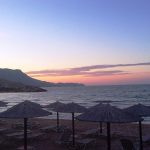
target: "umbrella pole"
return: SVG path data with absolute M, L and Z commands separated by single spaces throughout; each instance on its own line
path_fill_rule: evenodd
M 100 131 L 100 135 L 102 132 L 102 126 L 103 126 L 101 121 L 100 123 L 99 121 Z
M 140 120 L 139 123 L 139 130 L 140 142 L 140 150 L 143 150 L 143 146 L 142 133 L 142 124 Z
M 24 118 L 24 150 L 27 150 L 27 118 Z
M 75 146 L 75 134 L 74 121 L 74 112 L 72 112 L 72 140 L 73 144 L 72 142 L 73 146 Z
M 57 112 L 57 132 L 59 132 L 59 112 Z
M 108 145 L 107 150 L 111 150 L 111 143 L 110 139 L 111 141 L 110 132 L 110 122 L 107 122 L 107 147 Z

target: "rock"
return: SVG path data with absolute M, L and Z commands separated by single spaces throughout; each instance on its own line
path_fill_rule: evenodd
M 14 82 L 2 79 L 0 79 L 0 92 L 43 92 L 47 91 L 47 90 L 37 87 L 33 86 L 25 85 L 21 83 Z

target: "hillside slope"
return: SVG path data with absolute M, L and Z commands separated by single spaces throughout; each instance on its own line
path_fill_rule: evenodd
M 33 86 L 25 85 L 24 84 L 15 82 L 2 79 L 0 79 L 0 92 L 44 92 L 47 90 L 37 87 Z
M 73 83 L 54 83 L 42 81 L 29 77 L 28 75 L 24 73 L 20 70 L 16 69 L 17 70 L 7 69 L 0 69 L 0 79 L 4 79 L 10 81 L 21 83 L 27 85 L 42 87 L 60 86 L 83 86 L 83 84 Z
M 53 83 L 50 83 L 34 79 L 30 77 L 24 73 L 22 71 L 17 69 L 18 70 L 6 69 L 0 69 L 0 79 L 4 79 L 6 80 L 20 83 L 33 86 L 53 86 Z

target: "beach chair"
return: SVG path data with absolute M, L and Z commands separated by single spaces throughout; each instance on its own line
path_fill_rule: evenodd
M 57 126 L 55 129 L 56 132 L 65 132 L 65 130 L 69 130 L 68 126 L 62 125 L 61 124 L 57 130 Z
M 7 122 L 5 120 L 1 119 L 0 120 L 0 125 L 5 125 Z
M 43 132 L 47 132 L 52 131 L 57 127 L 54 125 L 49 125 L 51 126 L 46 126 L 39 129 Z
M 39 129 L 41 127 L 40 123 L 37 121 L 30 120 L 28 124 L 28 128 L 32 129 L 36 129 L 34 128 Z
M 120 140 L 122 145 L 122 146 L 124 150 L 140 150 L 136 148 L 138 147 L 135 147 L 132 141 L 128 139 L 122 139 Z
M 27 150 L 34 150 L 36 149 L 32 146 L 27 146 Z M 20 146 L 22 147 L 18 147 L 17 150 L 24 150 L 24 146 Z
M 105 136 L 104 133 L 100 133 L 100 129 L 98 128 L 94 129 L 90 129 L 85 131 L 81 133 L 82 136 L 87 137 L 94 137 L 102 135 Z
M 93 148 L 96 144 L 96 140 L 92 138 L 86 138 L 84 139 L 80 139 L 76 140 L 76 145 L 78 150 L 79 149 L 86 150 L 90 145 L 90 147 L 93 146 Z
M 143 142 L 148 143 L 150 143 L 150 135 L 145 135 L 142 137 L 143 141 Z
M 50 131 L 59 132 L 57 131 L 61 132 L 64 132 L 67 128 L 67 126 L 62 126 L 64 125 L 59 126 L 58 131 L 57 130 L 57 126 L 53 125 L 49 126 L 46 126 L 39 129 L 43 132 L 52 132 Z
M 90 130 L 86 130 L 86 131 L 81 133 L 81 135 L 86 136 L 94 136 L 98 135 L 99 129 L 88 129 Z
M 58 139 L 58 141 L 57 139 L 55 143 L 57 144 L 64 145 L 69 145 L 71 141 L 70 142 L 71 134 L 72 134 L 70 130 L 65 130 Z
M 4 137 L 11 138 L 15 138 L 19 136 L 23 136 L 24 135 L 24 131 L 22 130 L 18 131 L 12 132 L 4 135 L 6 136 Z M 30 134 L 32 132 L 29 130 L 27 130 L 27 133 Z
M 28 141 L 39 140 L 44 140 L 45 138 L 43 133 L 31 133 L 27 135 L 28 139 Z M 23 140 L 24 139 L 24 135 L 19 135 L 15 137 L 14 138 L 14 139 L 19 140 Z
M 16 123 L 16 122 L 12 124 L 12 128 L 15 129 L 23 129 L 24 128 L 24 124 L 21 122 Z
M 7 130 L 11 130 L 5 127 L 2 128 L 0 128 L 0 134 L 7 133 L 9 131 Z

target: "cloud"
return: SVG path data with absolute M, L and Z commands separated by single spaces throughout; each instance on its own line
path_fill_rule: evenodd
M 119 67 L 126 67 L 131 66 L 129 67 L 138 66 L 146 66 L 150 65 L 150 62 L 146 62 L 148 63 L 142 63 L 126 64 L 117 64 L 101 65 L 96 65 L 88 66 L 73 68 L 66 69 L 54 70 L 45 70 L 35 71 L 31 71 L 27 72 L 27 74 L 32 76 L 32 77 L 49 76 L 71 76 L 75 75 L 92 76 L 99 76 L 110 75 L 114 75 L 127 74 L 129 73 L 121 70 L 118 70 L 104 71 L 101 69 L 105 69 Z
M 35 74 L 31 74 L 32 77 L 38 77 L 49 76 L 53 77 L 51 76 L 69 76 L 78 75 L 82 75 L 86 77 L 98 76 L 111 75 L 128 74 L 129 73 L 119 70 L 116 70 L 112 71 L 102 71 L 88 72 L 77 72 L 79 73 L 75 72 L 77 73 L 69 72 L 66 73 L 66 71 L 54 73 L 47 73 L 43 74 L 45 73 Z

